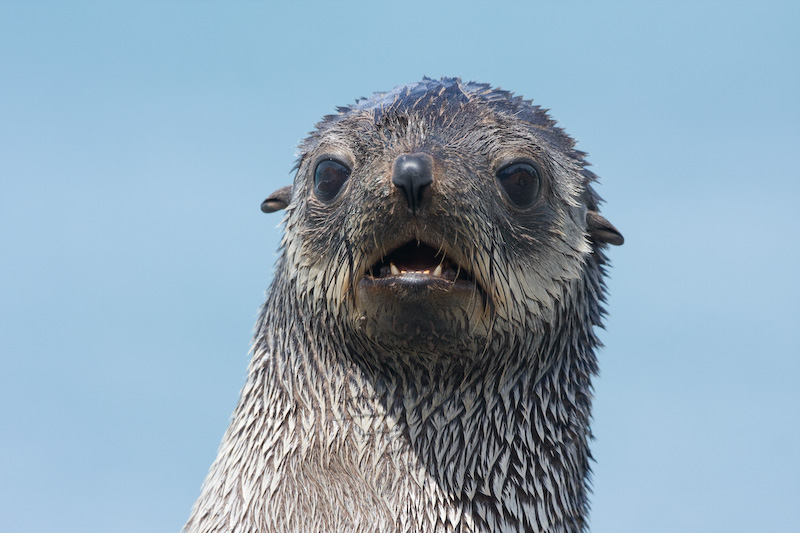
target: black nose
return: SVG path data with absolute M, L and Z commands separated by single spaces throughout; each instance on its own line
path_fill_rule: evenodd
M 416 153 L 412 154 L 403 154 L 397 157 L 394 163 L 392 179 L 392 183 L 399 189 L 403 191 L 409 206 L 412 212 L 416 213 L 421 206 L 422 202 L 422 197 L 424 189 L 433 182 L 432 173 L 433 162 L 431 156 L 425 153 Z

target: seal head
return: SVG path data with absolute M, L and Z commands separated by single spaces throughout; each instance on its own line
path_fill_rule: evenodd
M 621 244 L 621 234 L 597 212 L 598 198 L 589 185 L 595 178 L 571 140 L 540 108 L 505 91 L 454 79 L 426 80 L 361 100 L 324 119 L 302 145 L 293 192 L 279 191 L 264 204 L 288 203 L 287 234 L 297 238 L 284 241 L 297 280 L 295 286 L 319 294 L 328 314 L 342 317 L 365 340 L 389 350 L 434 347 L 441 353 L 475 348 L 499 331 L 518 345 L 528 326 L 553 319 L 554 299 L 562 298 L 567 282 L 580 277 L 587 256 L 598 243 Z

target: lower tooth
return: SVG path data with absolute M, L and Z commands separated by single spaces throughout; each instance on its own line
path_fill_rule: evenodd
M 392 263 L 390 263 L 390 267 L 392 275 L 398 276 L 400 273 L 399 269 Z
M 434 270 L 432 275 L 436 277 L 441 277 L 442 271 L 442 266 L 440 263 Z

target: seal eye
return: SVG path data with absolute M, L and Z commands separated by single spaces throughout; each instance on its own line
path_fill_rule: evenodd
M 541 186 L 541 178 L 538 170 L 533 164 L 522 162 L 518 162 L 506 166 L 500 169 L 496 175 L 511 201 L 516 205 L 521 207 L 530 205 L 538 197 Z
M 322 161 L 317 164 L 314 175 L 314 193 L 322 201 L 327 202 L 334 199 L 350 175 L 350 169 L 336 160 L 328 159 Z

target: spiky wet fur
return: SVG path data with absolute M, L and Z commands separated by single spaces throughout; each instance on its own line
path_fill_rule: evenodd
M 186 527 L 187 533 L 312 531 L 415 532 L 581 532 L 587 527 L 591 388 L 599 342 L 592 331 L 602 317 L 604 246 L 589 239 L 584 222 L 586 209 L 597 210 L 598 199 L 589 184 L 594 178 L 574 144 L 537 106 L 487 85 L 430 79 L 374 96 L 325 119 L 303 144 L 275 276 L 259 318 L 247 381 L 230 425 Z M 403 341 L 364 333 L 356 297 L 358 280 L 384 239 L 410 224 L 385 176 L 395 155 L 422 146 L 432 148 L 458 178 L 441 184 L 432 201 L 443 205 L 427 219 L 427 227 L 461 264 L 469 264 L 484 293 L 475 295 L 475 309 L 453 315 L 456 345 L 427 337 Z M 533 151 L 550 176 L 546 204 L 526 216 L 508 208 L 494 188 L 490 160 L 506 146 Z M 315 153 L 348 149 L 356 167 L 340 202 L 330 207 L 315 202 L 310 186 Z

